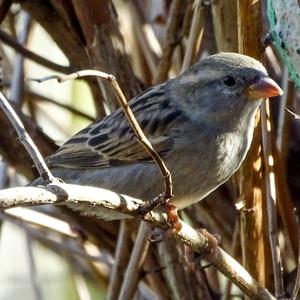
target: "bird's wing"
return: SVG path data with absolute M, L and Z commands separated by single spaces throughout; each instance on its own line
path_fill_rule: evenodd
M 138 161 L 150 161 L 151 157 L 137 141 L 131 128 L 122 110 L 120 109 L 100 121 L 93 123 L 74 136 L 64 144 L 52 155 L 48 157 L 47 162 L 50 167 L 81 168 L 106 167 L 114 165 L 118 165 L 134 163 Z M 156 151 L 163 157 L 169 152 L 173 144 L 173 139 L 171 133 L 176 127 L 180 126 L 181 121 L 187 119 L 184 114 L 168 97 L 168 93 L 165 88 L 166 83 L 147 90 L 129 102 L 129 104 L 142 129 Z

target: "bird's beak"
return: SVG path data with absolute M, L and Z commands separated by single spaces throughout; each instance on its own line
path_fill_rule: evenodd
M 247 89 L 248 98 L 254 100 L 260 99 L 263 98 L 268 98 L 281 95 L 283 94 L 283 91 L 278 85 L 275 81 L 268 77 L 261 77 L 258 81 L 250 85 Z

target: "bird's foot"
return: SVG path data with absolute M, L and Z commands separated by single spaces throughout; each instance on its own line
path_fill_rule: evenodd
M 178 208 L 174 205 L 166 203 L 166 204 L 163 205 L 163 210 L 166 212 L 167 216 L 167 222 L 170 228 L 166 231 L 166 235 L 169 236 L 180 231 L 182 227 L 182 225 L 177 212 L 178 210 Z
M 138 208 L 138 215 L 139 213 L 140 217 L 144 217 L 144 216 L 155 208 L 159 206 L 167 204 L 167 202 L 172 198 L 165 193 L 162 193 L 158 195 L 158 196 L 151 200 L 145 203 Z
M 214 261 L 218 258 L 219 254 L 218 246 L 220 245 L 221 239 L 219 235 L 217 234 L 212 234 L 208 232 L 205 228 L 201 228 L 200 230 L 199 228 L 200 233 L 205 236 L 206 240 L 207 240 L 207 244 L 206 248 L 203 252 L 199 253 L 196 259 L 197 260 L 204 260 L 202 259 L 209 261 L 210 263 Z
M 181 222 L 177 213 L 178 208 L 176 206 L 169 204 L 164 204 L 162 208 L 167 215 L 167 223 L 169 227 L 166 231 L 162 231 L 161 229 L 155 230 L 153 232 L 150 238 L 149 237 L 149 241 L 153 243 L 157 243 L 161 242 L 166 238 L 167 238 L 171 237 L 174 233 L 178 233 L 181 230 L 182 226 Z

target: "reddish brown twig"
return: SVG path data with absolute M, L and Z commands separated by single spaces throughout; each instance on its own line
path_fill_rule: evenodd
M 52 79 L 56 79 L 60 82 L 89 76 L 93 76 L 102 78 L 107 80 L 111 83 L 115 93 L 128 121 L 132 128 L 138 141 L 150 155 L 155 163 L 158 167 L 163 177 L 164 183 L 164 194 L 158 196 L 150 203 L 150 207 L 147 207 L 147 211 L 157 206 L 162 200 L 165 202 L 172 198 L 173 194 L 172 177 L 164 162 L 160 157 L 151 144 L 143 132 L 136 119 L 118 83 L 113 75 L 103 72 L 95 70 L 83 70 L 64 76 L 55 75 L 39 79 L 30 79 L 39 82 L 43 82 Z

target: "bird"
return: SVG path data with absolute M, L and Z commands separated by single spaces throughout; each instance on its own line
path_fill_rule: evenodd
M 211 55 L 199 61 L 177 77 L 147 89 L 132 99 L 128 103 L 140 126 L 154 148 L 165 163 L 172 176 L 174 197 L 169 202 L 179 209 L 183 209 L 201 200 L 230 178 L 238 169 L 245 158 L 251 144 L 255 123 L 255 115 L 263 99 L 284 94 L 282 90 L 269 76 L 264 66 L 256 59 L 241 54 L 225 52 Z M 139 143 L 122 109 L 120 108 L 105 117 L 89 125 L 67 141 L 53 154 L 45 160 L 55 176 L 68 183 L 100 187 L 140 199 L 146 202 L 150 201 L 162 192 L 164 188 L 161 174 L 151 157 Z M 105 210 L 102 217 L 109 220 L 119 218 L 120 214 Z

